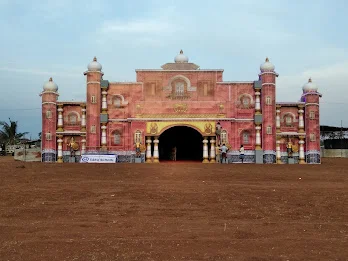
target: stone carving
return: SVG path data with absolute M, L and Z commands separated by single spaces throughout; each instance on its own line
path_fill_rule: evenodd
M 211 134 L 212 132 L 212 124 L 210 123 L 206 123 L 204 127 L 204 132 L 207 134 Z
M 158 127 L 156 123 L 151 123 L 150 128 L 150 133 L 153 134 L 157 134 L 158 130 Z
M 183 113 L 187 112 L 187 104 L 175 104 L 174 107 L 174 111 L 177 113 Z

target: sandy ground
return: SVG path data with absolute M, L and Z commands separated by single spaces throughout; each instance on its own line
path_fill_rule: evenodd
M 348 159 L 325 159 L 321 165 L 193 164 L 52 164 L 16 162 L 0 156 L 0 260 L 169 260 L 348 260 Z

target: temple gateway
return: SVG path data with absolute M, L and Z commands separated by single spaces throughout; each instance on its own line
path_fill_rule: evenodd
M 196 63 L 191 63 L 181 50 L 173 62 L 162 65 L 160 69 L 136 69 L 136 82 L 113 82 L 104 77 L 101 64 L 95 58 L 88 65 L 84 74 L 86 78 L 86 101 L 59 101 L 58 85 L 51 78 L 43 85 L 42 98 L 42 162 L 79 162 L 82 155 L 115 155 L 118 162 L 141 162 L 156 163 L 171 160 L 173 149 L 177 160 L 200 161 L 206 163 L 215 163 L 219 146 L 224 144 L 229 148 L 227 155 L 228 163 L 240 163 L 239 150 L 242 144 L 245 152 L 244 162 L 253 163 L 320 163 L 319 99 L 321 96 L 311 79 L 303 86 L 299 101 L 293 102 L 276 102 L 276 79 L 278 75 L 275 71 L 275 66 L 267 59 L 260 67 L 260 71 L 255 80 L 245 81 L 223 81 L 223 69 L 201 69 Z

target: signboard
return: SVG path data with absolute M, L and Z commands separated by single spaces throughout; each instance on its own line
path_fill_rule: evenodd
M 82 155 L 80 161 L 80 163 L 116 163 L 117 159 L 117 155 Z

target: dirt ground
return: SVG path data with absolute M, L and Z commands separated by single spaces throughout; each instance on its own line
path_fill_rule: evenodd
M 193 164 L 49 164 L 16 162 L 0 156 L 0 260 L 84 260 L 253 260 L 348 260 L 348 159 L 325 159 L 321 165 Z

